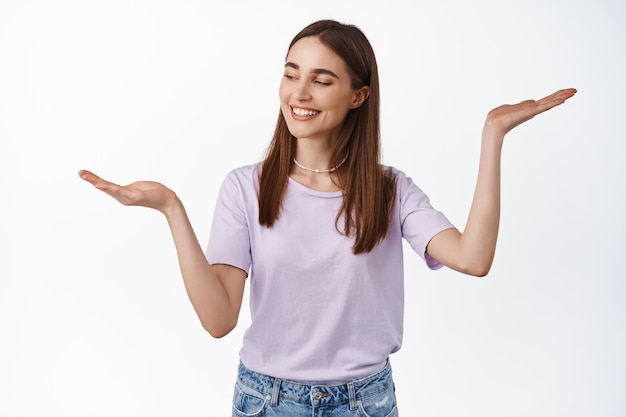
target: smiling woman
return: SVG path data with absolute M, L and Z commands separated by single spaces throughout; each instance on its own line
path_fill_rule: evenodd
M 285 74 L 281 83 L 279 92 L 282 114 L 291 133 L 301 141 L 318 141 L 325 142 L 331 136 L 338 136 L 336 130 L 340 127 L 349 110 L 360 107 L 369 94 L 369 86 L 363 86 L 355 91 L 352 87 L 352 78 L 341 58 L 316 37 L 305 37 L 294 44 L 289 52 L 285 66 Z M 303 161 L 306 164 L 315 164 L 311 161 Z
M 263 415 L 288 416 L 333 415 L 387 417 L 398 415 L 389 355 L 400 349 L 403 335 L 404 280 L 402 242 L 404 238 L 431 269 L 446 267 L 471 275 L 486 276 L 494 258 L 500 211 L 500 166 L 503 138 L 510 130 L 538 114 L 561 104 L 577 92 L 573 89 L 561 90 L 545 98 L 497 107 L 488 114 L 483 130 L 477 183 L 465 230 L 461 233 L 440 211 L 434 209 L 421 189 L 400 170 L 380 163 L 378 71 L 374 53 L 364 34 L 356 27 L 325 19 L 305 27 L 289 45 L 279 96 L 281 105 L 277 125 L 264 161 L 232 170 L 220 188 L 208 247 L 203 254 L 181 201 L 173 191 L 156 182 L 138 182 L 122 187 L 83 170 L 79 176 L 126 205 L 139 205 L 159 210 L 165 215 L 173 236 L 187 293 L 204 328 L 216 338 L 228 334 L 237 324 L 246 282 L 249 278 L 252 321 L 245 333 L 233 400 L 233 416 Z

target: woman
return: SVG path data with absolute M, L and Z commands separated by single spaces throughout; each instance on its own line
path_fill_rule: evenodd
M 249 271 L 252 322 L 245 334 L 233 404 L 233 416 L 393 416 L 398 414 L 388 356 L 401 347 L 403 314 L 402 238 L 406 239 L 432 270 L 444 266 L 479 277 L 488 274 L 494 255 L 499 222 L 501 148 L 505 134 L 518 125 L 574 96 L 575 89 L 562 90 L 542 99 L 501 106 L 488 113 L 483 132 L 478 179 L 466 227 L 462 233 L 430 205 L 427 196 L 400 170 L 380 164 L 378 73 L 374 53 L 366 37 L 357 27 L 326 20 L 307 25 L 290 43 L 279 93 L 281 107 L 274 135 L 264 162 L 232 170 L 221 187 L 207 251 L 203 253 L 177 194 L 157 182 L 139 182 L 121 187 L 82 170 L 79 176 L 124 204 L 151 207 L 164 213 L 173 236 L 187 293 L 204 328 L 214 337 L 222 337 L 235 328 Z

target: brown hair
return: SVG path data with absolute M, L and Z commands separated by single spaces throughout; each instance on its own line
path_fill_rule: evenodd
M 344 230 L 339 232 L 356 239 L 352 250 L 356 254 L 370 251 L 387 235 L 395 193 L 395 179 L 390 171 L 385 171 L 380 161 L 380 123 L 379 119 L 380 103 L 378 74 L 376 60 L 372 47 L 362 31 L 355 26 L 342 24 L 332 20 L 321 20 L 306 27 L 294 37 L 289 46 L 289 50 L 299 39 L 314 36 L 343 59 L 351 76 L 352 89 L 357 90 L 364 86 L 369 86 L 369 96 L 361 106 L 348 112 L 337 137 L 332 144 L 333 148 L 331 166 L 337 166 L 347 154 L 347 159 L 338 173 L 339 184 L 344 194 L 342 205 L 336 219 L 336 228 L 340 218 L 344 216 Z M 260 178 L 259 223 L 270 228 L 280 215 L 281 205 L 295 151 L 295 138 L 288 130 L 283 114 L 279 112 L 277 124 L 263 164 Z

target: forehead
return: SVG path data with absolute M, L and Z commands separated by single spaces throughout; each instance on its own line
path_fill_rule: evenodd
M 339 75 L 339 71 L 346 76 L 348 74 L 344 60 L 331 49 L 320 41 L 318 37 L 306 37 L 297 41 L 288 52 L 286 61 L 296 64 L 303 70 L 307 71 L 311 69 L 327 69 L 332 71 Z

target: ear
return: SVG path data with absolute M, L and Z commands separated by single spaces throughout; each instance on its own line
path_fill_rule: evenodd
M 370 90 L 369 86 L 364 86 L 354 92 L 353 99 L 350 108 L 353 109 L 360 107 L 367 99 L 369 96 Z

